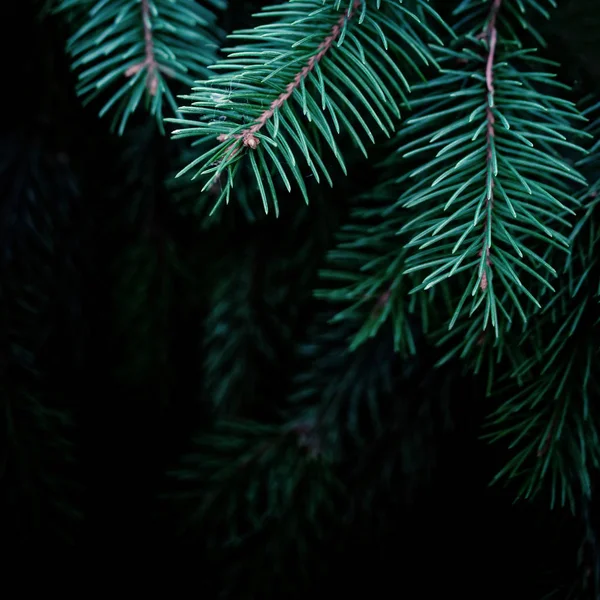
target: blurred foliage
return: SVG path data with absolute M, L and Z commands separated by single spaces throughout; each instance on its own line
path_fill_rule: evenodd
M 385 325 L 381 331 L 356 349 L 349 348 L 347 342 L 360 326 L 361 320 L 347 320 L 331 325 L 331 312 L 320 312 L 305 334 L 307 341 L 298 345 L 298 372 L 293 380 L 287 412 L 293 422 L 302 423 L 307 420 L 315 425 L 324 444 L 337 459 L 344 462 L 347 476 L 355 483 L 356 496 L 353 510 L 375 514 L 373 499 L 390 492 L 392 484 L 403 492 L 402 501 L 409 501 L 427 484 L 436 464 L 436 439 L 451 429 L 451 369 L 432 375 L 429 362 L 420 358 L 432 352 L 422 335 L 416 335 L 417 356 L 407 357 L 395 353 L 393 332 Z
M 47 536 L 58 536 L 64 542 L 74 541 L 73 521 L 79 518 L 78 489 L 74 482 L 77 472 L 74 468 L 73 431 L 65 385 L 57 388 L 56 379 L 67 374 L 76 374 L 82 351 L 81 306 L 82 299 L 77 277 L 76 237 L 72 232 L 80 200 L 79 190 L 65 154 L 52 148 L 40 135 L 4 135 L 0 140 L 0 282 L 0 466 L 3 529 L 25 544 L 43 533 Z M 61 343 L 63 338 L 69 341 L 66 346 Z
M 280 426 L 240 420 L 236 421 L 218 421 L 211 432 L 196 436 L 177 470 L 172 473 L 177 488 L 171 495 L 171 500 L 185 508 L 185 534 L 203 535 L 210 547 L 225 557 L 229 575 L 223 584 L 231 593 L 258 594 L 267 598 L 268 591 L 259 584 L 268 565 L 273 583 L 284 576 L 291 556 L 300 572 L 308 563 L 306 558 L 315 543 L 322 543 L 334 533 L 343 511 L 346 494 L 316 430 L 312 430 L 309 422 Z M 298 578 L 287 582 L 288 592 L 302 585 Z M 248 587 L 248 578 L 256 580 L 253 587 Z

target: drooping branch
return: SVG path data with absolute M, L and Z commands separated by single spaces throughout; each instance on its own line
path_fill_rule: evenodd
M 213 72 L 224 71 L 223 75 L 212 74 L 206 81 L 198 81 L 189 96 L 183 96 L 191 105 L 180 107 L 180 113 L 197 116 L 167 120 L 183 127 L 172 132 L 174 139 L 193 138 L 219 140 L 177 173 L 177 178 L 194 169 L 193 179 L 202 177 L 204 184 L 200 192 L 210 190 L 224 176 L 214 207 L 228 202 L 244 158 L 252 169 L 265 211 L 271 206 L 279 214 L 279 180 L 291 193 L 294 180 L 305 201 L 309 202 L 302 162 L 311 170 L 317 184 L 324 178 L 333 187 L 333 180 L 320 151 L 313 142 L 313 134 L 328 145 L 345 175 L 347 170 L 342 151 L 336 141 L 337 135 L 350 135 L 355 146 L 368 158 L 363 136 L 372 144 L 376 142 L 369 120 L 389 138 L 395 127 L 395 121 L 400 119 L 400 106 L 411 88 L 409 81 L 414 76 L 425 79 L 420 65 L 438 65 L 429 45 L 430 38 L 444 44 L 426 22 L 409 9 L 386 1 L 367 8 L 366 0 L 351 0 L 340 10 L 338 1 L 304 0 L 279 4 L 274 11 L 267 7 L 260 13 L 271 21 L 231 35 L 244 42 L 224 50 L 227 56 L 212 67 Z M 301 163 L 296 161 L 296 151 L 303 156 Z

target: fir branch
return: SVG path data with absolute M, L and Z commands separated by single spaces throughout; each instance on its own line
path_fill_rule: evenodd
M 485 256 L 485 265 L 482 271 L 479 284 L 482 292 L 486 291 L 488 284 L 488 272 L 491 268 L 490 252 L 491 240 L 491 226 L 495 187 L 495 180 L 488 174 L 494 171 L 495 149 L 494 145 L 495 129 L 495 119 L 493 108 L 495 102 L 494 77 L 494 68 L 498 33 L 496 26 L 497 16 L 503 0 L 494 0 L 492 6 L 488 23 L 484 34 L 487 39 L 488 49 L 485 71 L 485 80 L 488 93 L 488 103 L 486 107 L 486 119 L 487 123 L 486 132 L 486 156 L 488 176 L 491 179 L 484 203 L 483 210 L 487 216 L 484 225 L 483 246 L 480 251 L 480 256 Z
M 579 203 L 572 195 L 573 184 L 584 185 L 586 180 L 564 158 L 564 152 L 584 152 L 575 142 L 584 135 L 576 129 L 577 122 L 583 119 L 572 103 L 550 92 L 561 87 L 551 73 L 537 71 L 548 62 L 507 43 L 499 26 L 502 3 L 495 0 L 490 6 L 483 34 L 475 38 L 467 35 L 457 49 L 440 49 L 443 72 L 435 79 L 415 88 L 423 97 L 411 103 L 415 107 L 427 106 L 406 122 L 398 137 L 398 155 L 419 161 L 408 177 L 401 180 L 405 188 L 394 210 L 414 210 L 414 216 L 403 225 L 401 232 L 410 236 L 405 274 L 429 272 L 412 292 L 428 290 L 456 277 L 463 283 L 463 292 L 450 322 L 450 329 L 465 316 L 478 318 L 480 330 L 492 326 L 497 337 L 516 317 L 526 323 L 531 310 L 529 304 L 541 309 L 539 289 L 554 289 L 548 279 L 556 276 L 556 269 L 544 259 L 549 247 L 568 249 L 568 240 L 563 231 L 570 226 L 567 216 L 572 216 Z M 388 163 L 390 169 L 397 159 L 392 157 Z
M 255 150 L 260 142 L 256 136 L 264 127 L 268 121 L 272 119 L 276 111 L 280 110 L 290 99 L 295 91 L 299 90 L 309 75 L 313 73 L 316 67 L 339 39 L 347 23 L 351 21 L 356 15 L 357 11 L 361 4 L 361 0 L 354 0 L 349 11 L 341 14 L 337 22 L 332 28 L 331 32 L 318 46 L 315 53 L 309 58 L 307 64 L 295 75 L 294 80 L 287 84 L 286 88 L 272 103 L 270 107 L 261 114 L 253 125 L 245 129 L 241 133 L 231 136 L 237 140 L 241 140 L 243 145 Z M 216 138 L 220 141 L 226 141 L 230 139 L 230 135 L 222 134 Z
M 78 92 L 86 104 L 101 97 L 106 99 L 99 116 L 114 110 L 112 127 L 122 134 L 132 113 L 136 111 L 141 100 L 145 96 L 146 110 L 155 117 L 162 132 L 163 111 L 165 102 L 174 114 L 179 115 L 172 88 L 178 83 L 190 86 L 195 79 L 208 76 L 208 66 L 213 62 L 221 35 L 213 11 L 224 8 L 223 0 L 207 0 L 205 7 L 191 0 L 60 0 L 55 12 L 66 14 L 76 30 L 67 43 L 67 50 L 73 59 L 73 69 L 77 71 L 79 79 Z
M 304 177 L 294 152 L 300 151 L 318 183 L 323 175 L 331 185 L 332 180 L 313 138 L 316 132 L 325 140 L 345 172 L 345 163 L 335 138 L 343 130 L 367 156 L 363 138 L 375 139 L 364 113 L 388 136 L 394 128 L 394 119 L 400 116 L 399 105 L 410 88 L 406 77 L 420 74 L 418 65 L 436 64 L 422 36 L 435 36 L 427 25 L 407 9 L 387 0 L 382 0 L 375 9 L 369 2 L 356 0 L 341 13 L 337 2 L 291 0 L 285 4 L 262 10 L 259 17 L 279 17 L 278 21 L 235 33 L 228 38 L 247 40 L 246 44 L 227 50 L 229 57 L 213 68 L 226 71 L 224 76 L 211 78 L 194 88 L 192 94 L 184 98 L 192 103 L 181 112 L 199 116 L 199 120 L 169 119 L 182 127 L 173 132 L 174 138 L 191 137 L 206 140 L 217 138 L 219 143 L 191 162 L 179 175 L 193 169 L 206 180 L 204 190 L 224 178 L 216 205 L 228 201 L 242 159 L 248 156 L 266 212 L 272 207 L 279 213 L 277 185 L 279 179 L 290 192 L 290 174 L 308 202 Z M 408 13 L 418 24 L 419 34 L 405 21 Z

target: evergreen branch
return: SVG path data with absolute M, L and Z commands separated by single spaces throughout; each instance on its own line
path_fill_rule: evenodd
M 596 251 L 600 230 L 597 223 L 598 187 L 600 180 L 600 144 L 594 142 L 587 155 L 576 164 L 579 170 L 591 184 L 577 195 L 583 212 L 568 236 L 568 243 L 571 250 L 567 255 L 553 247 L 549 248 L 543 257 L 548 262 L 552 262 L 554 253 L 559 255 L 556 259 L 557 269 L 564 274 L 560 281 L 565 287 L 558 286 L 556 292 L 545 288 L 539 291 L 539 299 L 544 311 L 552 311 L 552 322 L 561 322 L 565 317 L 555 311 L 556 306 L 564 306 L 565 298 L 574 297 L 584 284 L 596 289 L 590 280 L 597 267 Z M 469 320 L 459 321 L 448 331 L 447 327 L 431 333 L 439 346 L 452 342 L 445 356 L 439 361 L 440 365 L 457 356 L 464 360 L 469 358 L 469 368 L 477 374 L 485 368 L 488 380 L 488 394 L 492 394 L 498 366 L 503 363 L 513 372 L 519 365 L 532 364 L 523 343 L 523 333 L 529 330 L 524 327 L 522 333 L 509 326 L 504 330 L 498 331 L 496 337 L 488 331 L 482 332 L 484 315 L 480 313 Z M 600 131 L 599 104 L 591 97 L 586 97 L 580 103 L 582 115 L 589 120 L 584 133 L 596 140 Z M 571 218 L 567 210 L 558 215 L 565 220 Z M 518 384 L 523 384 L 523 377 L 517 375 Z M 576 238 L 579 242 L 574 246 Z
M 294 179 L 308 203 L 306 188 L 296 153 L 301 152 L 317 183 L 323 177 L 333 184 L 313 134 L 321 135 L 346 173 L 345 161 L 334 137 L 343 130 L 367 156 L 363 138 L 375 141 L 368 119 L 389 136 L 400 113 L 398 102 L 404 100 L 409 87 L 407 76 L 420 74 L 418 64 L 436 64 L 421 35 L 436 35 L 415 14 L 389 0 L 382 0 L 375 9 L 366 1 L 356 0 L 340 14 L 338 2 L 291 0 L 284 4 L 264 9 L 259 17 L 280 17 L 277 21 L 233 34 L 230 38 L 248 42 L 228 50 L 228 58 L 213 68 L 227 73 L 200 83 L 186 99 L 192 104 L 180 110 L 185 113 L 198 115 L 200 119 L 168 119 L 183 127 L 173 132 L 173 138 L 191 137 L 206 140 L 217 138 L 219 142 L 190 163 L 180 174 L 195 169 L 195 177 L 207 178 L 203 190 L 224 178 L 216 205 L 228 201 L 242 158 L 247 157 L 254 173 L 266 213 L 271 205 L 278 215 L 279 208 L 276 182 L 280 181 L 291 191 L 290 177 Z M 419 33 L 407 22 L 406 15 L 414 17 L 419 27 Z
M 501 19 L 503 2 L 494 1 L 476 11 L 486 24 L 482 35 L 466 41 L 459 51 L 439 49 L 448 68 L 441 77 L 415 88 L 422 96 L 411 102 L 414 107 L 427 107 L 406 122 L 398 137 L 405 160 L 416 161 L 411 177 L 397 177 L 397 156 L 392 156 L 384 165 L 381 188 L 356 201 L 349 222 L 340 232 L 337 247 L 328 256 L 329 265 L 320 274 L 335 286 L 317 290 L 317 297 L 349 304 L 333 320 L 356 317 L 370 303 L 374 306 L 351 345 L 354 349 L 390 318 L 394 322 L 396 349 L 404 353 L 411 348 L 410 329 L 403 329 L 407 315 L 419 311 L 424 329 L 439 346 L 449 346 L 438 364 L 442 365 L 455 357 L 468 358 L 475 372 L 488 368 L 488 390 L 491 394 L 497 363 L 507 357 L 514 366 L 523 358 L 510 322 L 520 317 L 525 325 L 529 311 L 518 295 L 532 296 L 517 269 L 524 262 L 523 272 L 536 285 L 538 305 L 554 289 L 535 271 L 537 278 L 530 273 L 541 265 L 553 274 L 548 251 L 557 248 L 565 255 L 569 241 L 548 228 L 553 218 L 561 228 L 567 227 L 573 210 L 557 210 L 550 205 L 554 197 L 573 205 L 571 181 L 558 179 L 553 171 L 548 172 L 548 182 L 540 181 L 533 167 L 514 168 L 513 161 L 521 161 L 519 142 L 535 156 L 535 161 L 545 160 L 553 170 L 557 161 L 564 165 L 567 177 L 571 174 L 570 159 L 563 161 L 559 143 L 567 140 L 561 132 L 579 135 L 567 118 L 581 119 L 565 101 L 537 91 L 534 86 L 555 85 L 549 76 L 534 72 L 528 81 L 529 61 L 544 62 L 534 57 L 522 59 L 518 52 L 513 62 L 524 69 L 516 73 L 501 61 L 512 56 L 513 49 L 502 40 L 498 58 L 498 28 L 506 32 L 506 19 Z M 488 273 L 493 276 L 493 268 L 499 269 L 500 284 L 509 286 L 508 290 L 489 288 Z M 490 334 L 484 331 L 493 317 L 497 323 L 498 313 L 506 318 L 504 325 Z M 505 78 L 522 83 L 525 76 L 524 101 L 517 96 L 515 85 L 505 86 Z M 554 149 L 546 138 L 549 114 L 558 133 L 549 140 L 559 146 Z M 502 254 L 499 266 L 491 263 L 492 245 Z M 406 188 L 398 204 L 391 201 L 399 184 Z M 470 42 L 484 48 L 476 57 L 469 46 Z M 423 268 L 434 271 L 425 281 L 419 278 Z M 429 163 L 419 158 L 427 152 L 432 157 Z M 477 271 L 470 278 L 464 264 Z M 472 69 L 481 69 L 473 84 Z M 468 291 L 474 292 L 473 303 L 468 303 Z M 541 156 L 537 145 L 550 156 Z M 449 323 L 441 316 L 449 311 Z M 470 219 L 479 218 L 477 228 Z M 584 136 L 594 134 L 590 127 Z M 456 293 L 462 301 L 456 306 Z
M 573 184 L 584 186 L 586 181 L 563 157 L 564 152 L 584 152 L 571 138 L 584 136 L 575 127 L 582 118 L 572 103 L 549 92 L 560 86 L 550 73 L 534 71 L 547 61 L 506 43 L 498 29 L 498 16 L 503 5 L 495 0 L 491 5 L 484 33 L 477 38 L 466 37 L 458 49 L 439 50 L 444 56 L 439 62 L 445 67 L 438 78 L 414 88 L 424 96 L 411 104 L 415 107 L 427 106 L 406 122 L 398 137 L 400 155 L 420 161 L 403 182 L 406 188 L 396 207 L 419 210 L 400 230 L 410 236 L 405 273 L 427 273 L 414 291 L 427 290 L 456 277 L 463 281 L 464 289 L 450 324 L 451 328 L 460 317 L 483 311 L 482 330 L 491 324 L 496 335 L 516 317 L 526 323 L 529 310 L 526 301 L 541 309 L 536 288 L 554 289 L 548 280 L 556 276 L 556 269 L 543 258 L 550 246 L 568 251 L 568 239 L 561 231 L 570 226 L 565 215 L 573 215 L 578 203 L 571 192 Z
M 491 417 L 490 422 L 498 431 L 484 437 L 492 441 L 497 441 L 506 436 L 510 436 L 511 442 L 509 448 L 517 448 L 507 465 L 494 477 L 492 484 L 503 478 L 510 479 L 518 478 L 522 481 L 516 498 L 533 498 L 545 484 L 549 487 L 551 507 L 568 505 L 574 513 L 576 506 L 576 496 L 579 488 L 589 489 L 591 472 L 600 466 L 600 454 L 597 448 L 599 432 L 597 426 L 598 415 L 588 409 L 590 395 L 597 394 L 600 389 L 596 380 L 577 387 L 578 380 L 590 372 L 589 362 L 580 370 L 569 360 L 567 373 L 547 372 L 513 396 Z M 575 354 L 578 359 L 588 358 L 580 354 Z M 556 389 L 560 390 L 562 397 L 555 393 Z
M 78 93 L 86 104 L 100 97 L 107 98 L 100 112 L 100 117 L 114 109 L 112 127 L 122 134 L 130 117 L 144 96 L 147 111 L 155 117 L 162 132 L 164 104 L 168 105 L 174 114 L 179 115 L 171 81 L 191 86 L 195 79 L 208 76 L 208 67 L 213 61 L 221 34 L 215 26 L 215 16 L 212 10 L 224 8 L 223 0 L 208 0 L 209 9 L 191 0 L 60 0 L 55 11 L 68 14 L 77 30 L 67 42 L 67 50 L 73 59 L 73 69 L 79 73 Z

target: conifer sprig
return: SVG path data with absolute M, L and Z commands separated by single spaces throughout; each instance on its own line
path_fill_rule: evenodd
M 195 79 L 208 76 L 207 68 L 214 60 L 221 35 L 216 25 L 214 10 L 225 8 L 224 0 L 207 0 L 201 5 L 193 0 L 60 0 L 56 10 L 68 16 L 76 30 L 67 42 L 67 50 L 73 59 L 73 68 L 79 76 L 78 92 L 86 104 L 98 98 L 105 98 L 105 104 L 100 110 L 100 117 L 113 110 L 112 127 L 122 134 L 129 118 L 144 98 L 147 110 L 155 117 L 162 132 L 165 103 L 174 114 L 179 114 L 173 91 L 173 81 L 190 86 Z
M 418 161 L 410 176 L 401 181 L 405 189 L 395 208 L 419 210 L 399 231 L 410 236 L 405 273 L 419 273 L 423 281 L 412 291 L 428 290 L 457 276 L 465 285 L 449 325 L 451 329 L 460 317 L 476 315 L 483 330 L 490 324 L 497 331 L 508 326 L 515 316 L 526 322 L 532 306 L 540 308 L 538 288 L 554 290 L 550 282 L 557 270 L 544 258 L 550 246 L 568 251 L 568 218 L 578 206 L 572 186 L 585 186 L 585 180 L 565 158 L 565 153 L 580 153 L 577 124 L 584 119 L 572 103 L 560 96 L 562 86 L 546 68 L 551 63 L 505 40 L 497 20 L 505 5 L 499 0 L 493 0 L 483 32 L 475 38 L 468 33 L 456 48 L 440 49 L 442 72 L 439 77 L 414 88 L 423 95 L 411 104 L 420 111 L 408 120 L 398 136 L 398 155 Z
M 221 192 L 216 204 L 228 202 L 242 158 L 249 159 L 266 212 L 272 207 L 278 215 L 277 175 L 289 192 L 294 179 L 308 202 L 308 196 L 298 155 L 302 155 L 317 182 L 323 177 L 332 185 L 332 179 L 321 157 L 320 139 L 325 140 L 345 173 L 346 167 L 335 137 L 343 131 L 366 156 L 365 139 L 375 142 L 373 125 L 388 136 L 394 131 L 394 122 L 400 115 L 399 105 L 410 88 L 409 79 L 420 74 L 420 66 L 436 65 L 425 39 L 430 36 L 442 43 L 428 26 L 426 20 L 432 11 L 423 0 L 417 0 L 418 11 L 413 12 L 391 0 L 380 0 L 375 4 L 360 0 L 347 3 L 316 0 L 291 0 L 286 3 L 265 8 L 257 17 L 278 20 L 230 35 L 233 40 L 242 40 L 239 46 L 226 50 L 228 57 L 213 68 L 226 74 L 200 83 L 186 99 L 191 104 L 181 109 L 184 114 L 197 115 L 197 119 L 169 119 L 182 127 L 172 133 L 175 138 L 190 137 L 218 142 L 182 170 L 179 175 L 191 170 L 206 180 L 204 190 L 219 184 Z

